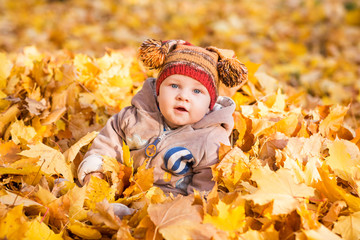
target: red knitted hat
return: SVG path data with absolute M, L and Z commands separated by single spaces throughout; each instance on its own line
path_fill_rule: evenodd
M 219 78 L 226 86 L 231 87 L 237 85 L 247 79 L 247 68 L 235 58 L 233 58 L 234 52 L 230 50 L 224 50 L 213 47 L 203 48 L 194 46 L 182 40 L 172 40 L 164 42 L 148 39 L 141 45 L 139 53 L 139 58 L 143 61 L 146 66 L 158 69 L 160 69 L 156 84 L 156 93 L 159 94 L 159 89 L 162 82 L 171 75 L 178 74 L 190 77 L 198 81 L 205 86 L 209 93 L 211 99 L 209 108 L 212 109 L 217 99 L 218 93 L 217 89 Z M 231 54 L 230 58 L 226 57 Z

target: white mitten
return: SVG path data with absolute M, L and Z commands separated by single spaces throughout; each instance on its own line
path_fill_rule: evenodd
M 113 208 L 114 213 L 121 219 L 125 216 L 128 215 L 132 215 L 135 211 L 135 209 L 130 208 L 123 204 L 119 203 L 110 203 L 110 204 Z

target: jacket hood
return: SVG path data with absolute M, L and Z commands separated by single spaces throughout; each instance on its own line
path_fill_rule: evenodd
M 235 109 L 235 104 L 233 100 L 229 97 L 219 96 L 215 105 L 213 109 L 208 113 L 199 121 L 193 124 L 192 127 L 195 129 L 205 128 L 213 125 L 220 124 L 225 128 L 227 132 L 231 133 L 234 125 L 233 119 L 232 115 Z M 143 85 L 142 89 L 133 97 L 131 104 L 140 110 L 151 113 L 157 112 L 161 114 L 157 104 L 156 87 L 156 78 L 148 78 Z

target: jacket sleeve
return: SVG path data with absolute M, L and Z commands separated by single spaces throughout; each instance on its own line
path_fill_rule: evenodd
M 122 119 L 126 110 L 126 108 L 119 113 L 114 115 L 109 119 L 104 127 L 100 132 L 93 142 L 89 150 L 85 155 L 84 159 L 80 164 L 77 172 L 79 181 L 82 185 L 86 174 L 93 172 L 102 171 L 103 155 L 116 158 L 120 163 L 122 160 L 122 143 L 124 136 L 124 134 L 120 126 L 122 124 Z
M 188 186 L 187 192 L 189 194 L 193 193 L 195 189 L 199 191 L 207 191 L 205 192 L 211 191 L 215 184 L 212 178 L 213 178 L 212 171 L 211 167 L 219 162 L 219 158 L 218 151 L 221 143 L 228 145 L 230 144 L 226 131 L 220 130 L 222 131 L 213 131 L 207 138 L 203 146 L 204 150 L 204 154 L 203 157 L 197 165 L 193 167 L 193 173 L 192 182 Z

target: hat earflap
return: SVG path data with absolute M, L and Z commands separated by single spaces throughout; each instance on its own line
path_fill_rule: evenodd
M 228 56 L 229 52 L 229 50 L 218 49 L 219 48 L 213 47 L 207 47 L 206 49 L 213 52 L 217 53 L 219 56 L 219 60 L 217 64 L 217 69 L 219 77 L 219 79 L 225 86 L 229 87 L 233 87 L 238 85 L 248 80 L 248 71 L 245 65 L 239 61 L 236 57 L 232 56 Z
M 152 39 L 146 39 L 141 45 L 139 49 L 138 55 L 139 59 L 143 62 L 145 66 L 155 69 L 161 68 L 165 62 L 165 61 L 167 54 L 175 48 L 177 44 L 182 44 L 186 43 L 185 41 L 181 40 L 174 40 L 164 41 Z

